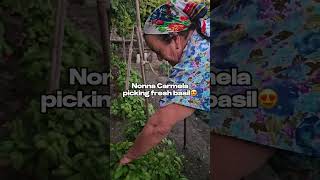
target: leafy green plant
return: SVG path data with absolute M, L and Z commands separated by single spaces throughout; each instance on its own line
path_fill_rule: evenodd
M 146 118 L 144 110 L 144 100 L 142 97 L 138 96 L 129 96 L 127 97 L 119 97 L 113 100 L 111 108 L 111 114 L 124 118 L 128 118 L 128 120 L 143 119 L 145 119 Z
M 133 141 L 142 130 L 145 125 L 146 121 L 147 123 L 147 119 L 144 115 L 144 118 L 135 118 L 129 119 L 126 130 L 125 129 L 125 134 L 128 140 L 132 140 Z M 148 114 L 150 115 L 154 114 L 155 111 L 153 106 L 152 104 L 148 104 Z M 144 109 L 144 106 L 143 107 Z
M 183 180 L 187 179 L 181 173 L 183 167 L 182 165 L 183 157 L 177 154 L 176 151 L 175 146 L 172 141 L 165 139 L 161 145 L 155 148 L 139 159 L 134 161 L 128 165 L 122 166 L 118 163 L 120 159 L 127 151 L 133 144 L 133 143 L 127 141 L 115 144 L 110 145 L 110 158 L 111 179 L 118 180 L 123 179 L 127 180 L 131 179 L 142 180 L 161 180 L 168 179 Z
M 111 114 L 121 118 L 127 121 L 127 123 L 125 133 L 126 137 L 130 140 L 134 140 L 135 138 L 142 129 L 144 126 L 147 120 L 144 109 L 145 107 L 144 100 L 142 97 L 138 96 L 129 96 L 127 97 L 119 97 L 113 100 L 111 107 Z M 148 111 L 149 115 L 153 114 L 155 110 L 151 103 L 150 105 L 149 103 Z
M 62 57 L 61 72 L 61 79 L 62 85 L 66 85 L 69 83 L 68 76 L 68 68 L 73 67 L 86 67 L 91 70 L 97 70 L 99 63 L 97 59 L 98 52 L 97 49 L 97 45 L 87 39 L 83 38 L 83 35 L 74 29 L 73 25 L 66 25 L 66 33 Z M 44 88 L 48 84 L 50 68 L 51 64 L 50 59 L 51 50 L 46 46 L 33 42 L 31 46 L 26 49 L 21 61 L 20 65 L 24 67 L 21 73 L 28 81 L 32 83 L 35 88 L 33 89 L 38 89 L 40 92 L 45 90 Z
M 111 0 L 112 14 L 112 24 L 117 30 L 117 34 L 122 37 L 129 37 L 130 34 L 134 24 L 136 21 L 136 7 L 135 2 L 134 0 L 130 1 L 124 0 Z M 160 5 L 165 3 L 167 1 L 165 0 L 140 0 L 140 16 L 142 24 L 143 25 L 152 11 Z
M 52 38 L 54 27 L 54 11 L 51 0 L 46 1 L 40 0 L 27 1 L 21 0 L 5 0 L 0 2 L 0 6 L 4 7 L 13 13 L 17 14 L 22 21 L 25 37 L 23 41 L 23 45 L 21 50 L 22 54 L 19 61 L 19 66 L 23 67 L 19 72 L 20 78 L 28 81 L 34 92 L 29 93 L 37 94 L 45 92 L 48 85 L 51 62 L 51 50 Z M 66 19 L 61 69 L 61 87 L 68 86 L 68 68 L 73 67 L 86 67 L 91 70 L 96 70 L 101 67 L 97 59 L 98 55 L 98 45 L 87 38 L 74 27 L 70 21 Z M 0 49 L 9 50 L 7 45 L 2 42 L 1 37 L 0 39 Z M 0 37 L 4 30 L 0 25 Z
M 117 69 L 117 78 L 113 80 L 115 82 L 120 93 L 122 93 L 125 89 L 126 71 L 127 67 L 126 64 L 123 59 L 122 59 L 118 56 L 114 54 L 112 54 L 111 59 L 111 66 Z M 133 83 L 137 83 L 139 84 L 143 81 L 140 79 L 142 79 L 138 72 L 133 69 L 131 69 L 131 73 L 130 77 L 129 84 Z
M 52 179 L 83 180 L 102 180 L 107 179 L 108 148 L 105 137 L 105 118 L 107 115 L 95 110 L 81 109 L 76 110 L 72 109 L 52 109 L 46 114 L 41 114 L 39 109 L 40 105 L 36 99 L 26 104 L 27 109 L 16 115 L 17 118 L 8 123 L 10 134 L 9 136 L 1 137 L 0 148 L 0 156 L 1 160 L 8 160 L 11 166 L 20 171 L 36 176 L 35 178 L 43 180 Z M 22 48 L 14 51 L 20 53 L 15 55 L 19 64 L 18 79 L 26 81 L 26 86 L 32 86 L 32 92 L 27 91 L 25 95 L 27 100 L 32 100 L 35 95 L 38 100 L 40 92 L 44 92 L 47 88 L 51 63 L 50 60 L 52 37 L 54 26 L 54 14 L 51 0 L 44 1 L 40 0 L 27 1 L 21 0 L 4 0 L 0 2 L 0 10 L 4 9 L 9 12 L 23 22 L 23 32 L 24 36 Z M 67 68 L 72 67 L 86 67 L 91 70 L 95 70 L 99 68 L 99 63 L 97 59 L 98 53 L 98 46 L 81 33 L 66 19 L 61 71 L 61 88 L 68 87 L 65 91 L 70 92 L 77 88 L 68 86 L 68 73 Z M 10 50 L 3 39 L 5 28 L 0 22 L 0 50 L 6 52 Z
M 17 119 L 9 123 L 9 127 L 11 134 L 0 143 L 0 154 L 2 159 L 8 159 L 17 170 L 21 170 L 33 175 L 42 180 L 56 178 L 62 179 L 89 180 L 94 179 L 101 180 L 107 178 L 107 170 L 105 166 L 108 162 L 108 158 L 106 149 L 107 145 L 105 141 L 105 115 L 97 111 L 83 109 L 79 110 L 57 109 L 52 110 L 47 114 L 42 114 L 38 111 L 40 106 L 38 102 L 32 101 L 27 110 Z
M 116 28 L 117 32 L 118 35 L 122 37 L 127 37 L 129 36 L 134 24 L 135 20 L 135 1 L 117 0 L 111 0 L 111 10 L 112 16 L 111 23 L 112 21 L 112 26 Z

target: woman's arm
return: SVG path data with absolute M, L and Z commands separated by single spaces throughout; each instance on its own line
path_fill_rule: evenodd
M 144 154 L 156 145 L 161 142 L 161 140 L 165 138 L 176 123 L 184 119 L 192 114 L 195 110 L 192 108 L 177 104 L 171 104 L 159 109 L 156 113 L 151 116 L 142 131 L 138 136 L 135 141 L 134 145 L 130 148 L 126 155 L 120 160 L 120 164 L 126 164 L 139 157 Z

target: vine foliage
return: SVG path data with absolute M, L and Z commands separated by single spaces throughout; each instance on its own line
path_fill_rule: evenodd
M 112 27 L 116 29 L 117 30 L 117 34 L 122 37 L 129 37 L 133 26 L 136 21 L 136 11 L 135 0 L 111 0 L 111 8 L 112 10 L 111 15 Z M 167 1 L 165 0 L 140 0 L 140 14 L 141 22 L 143 23 L 142 26 L 147 19 L 148 17 L 154 9 L 160 5 L 165 3 Z

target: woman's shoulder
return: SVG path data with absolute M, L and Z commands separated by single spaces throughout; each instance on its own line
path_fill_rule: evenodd
M 187 48 L 190 49 L 195 52 L 204 51 L 208 49 L 206 48 L 204 50 L 204 47 L 207 47 L 209 48 L 210 44 L 209 37 L 205 36 L 207 35 L 202 33 L 197 30 L 194 30 L 193 34 L 188 43 L 188 44 Z

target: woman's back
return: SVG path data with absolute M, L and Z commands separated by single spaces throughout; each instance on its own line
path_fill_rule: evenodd
M 268 146 L 315 156 L 320 156 L 320 51 L 320 37 L 319 28 L 320 6 L 318 2 L 310 0 L 294 1 L 248 0 L 223 0 L 212 12 L 212 50 L 211 54 L 213 65 L 211 70 L 216 73 L 214 77 L 218 78 L 219 72 L 226 71 L 231 76 L 230 84 L 226 86 L 222 82 L 218 82 L 213 86 L 212 93 L 216 95 L 217 105 L 211 112 L 211 125 L 216 133 L 230 136 Z M 231 96 L 219 96 L 226 93 Z

